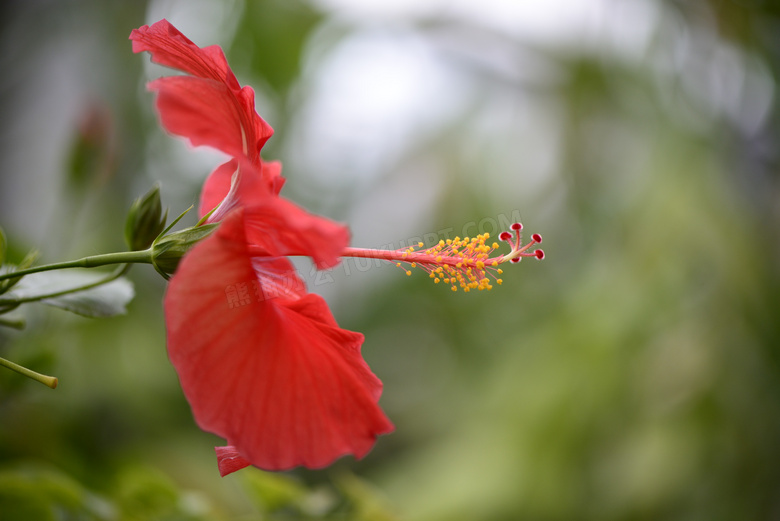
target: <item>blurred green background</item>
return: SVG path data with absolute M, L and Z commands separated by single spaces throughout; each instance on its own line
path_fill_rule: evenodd
M 127 315 L 98 321 L 32 305 L 18 311 L 29 322 L 26 331 L 0 330 L 0 355 L 61 379 L 56 391 L 0 369 L 0 519 L 90 519 L 611 520 L 649 519 L 684 520 L 780 519 L 780 293 L 778 197 L 780 10 L 771 0 L 665 1 L 637 0 L 533 1 L 183 0 L 118 1 L 16 0 L 0 5 L 0 223 L 9 239 L 12 260 L 37 247 L 44 263 L 122 249 L 122 227 L 128 205 L 159 179 L 164 201 L 174 216 L 196 201 L 201 180 L 223 159 L 216 151 L 194 150 L 160 130 L 145 82 L 168 72 L 131 53 L 130 30 L 166 17 L 199 45 L 221 44 L 240 82 L 256 88 L 258 112 L 276 129 L 263 157 L 282 160 L 288 181 L 283 195 L 316 212 L 351 225 L 354 246 L 402 248 L 411 242 L 489 231 L 494 236 L 515 219 L 544 236 L 545 259 L 506 268 L 501 288 L 467 296 L 430 283 L 426 275 L 349 261 L 331 271 L 309 276 L 310 289 L 326 296 L 341 326 L 365 333 L 364 356 L 386 386 L 381 403 L 397 427 L 361 462 L 346 457 L 329 469 L 271 474 L 249 469 L 220 479 L 212 447 L 223 441 L 197 430 L 165 352 L 161 278 L 145 265 L 130 271 L 138 294 Z

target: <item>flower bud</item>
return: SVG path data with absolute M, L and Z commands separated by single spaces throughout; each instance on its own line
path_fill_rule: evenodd
M 125 239 L 128 246 L 132 251 L 144 250 L 150 246 L 164 229 L 167 218 L 167 210 L 163 216 L 159 190 L 159 186 L 155 186 L 144 196 L 135 200 L 129 211 L 125 226 Z
M 200 241 L 209 236 L 220 223 L 213 223 L 188 228 L 165 236 L 155 241 L 152 246 L 152 263 L 158 272 L 167 279 L 175 272 L 182 257 Z
M 90 184 L 94 186 L 104 181 L 116 171 L 116 135 L 114 122 L 108 106 L 96 103 L 88 107 L 81 113 L 75 133 L 75 137 L 70 148 L 66 166 L 68 175 L 67 179 L 71 187 L 78 191 L 85 190 Z

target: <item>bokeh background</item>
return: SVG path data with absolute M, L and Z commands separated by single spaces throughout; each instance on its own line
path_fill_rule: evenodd
M 8 1 L 0 5 L 0 223 L 8 238 L 11 261 L 37 248 L 44 263 L 122 249 L 124 215 L 132 200 L 160 181 L 164 202 L 174 216 L 196 201 L 201 181 L 223 158 L 214 151 L 194 150 L 160 130 L 145 82 L 168 72 L 131 53 L 130 30 L 166 17 L 199 45 L 221 44 L 240 82 L 255 87 L 258 111 L 276 130 L 263 155 L 284 162 L 285 195 L 311 210 L 351 225 L 354 245 L 404 247 L 411 242 L 488 232 L 495 236 L 515 219 L 544 236 L 545 261 L 526 260 L 504 271 L 504 285 L 479 294 L 452 293 L 418 272 L 408 277 L 395 267 L 349 262 L 318 275 L 303 263 L 312 290 L 326 296 L 341 326 L 365 333 L 364 356 L 386 386 L 381 403 L 398 428 L 361 461 L 344 458 L 328 469 L 271 474 L 249 469 L 220 479 L 212 448 L 223 441 L 197 430 L 167 358 L 161 304 L 165 282 L 149 267 L 136 267 L 129 275 L 138 293 L 125 316 L 96 321 L 32 305 L 16 311 L 29 322 L 26 331 L 0 330 L 0 355 L 61 379 L 56 391 L 0 369 L 0 519 L 304 519 L 441 521 L 478 520 L 780 520 L 780 293 L 778 197 L 780 10 L 772 0 L 654 1 L 650 0 L 462 1 L 434 0 Z

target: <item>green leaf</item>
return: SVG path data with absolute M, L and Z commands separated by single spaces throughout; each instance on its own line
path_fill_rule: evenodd
M 134 298 L 134 289 L 132 283 L 126 279 L 120 278 L 108 283 L 88 289 L 42 299 L 39 301 L 45 304 L 67 310 L 83 316 L 96 318 L 112 316 L 125 313 L 127 304 Z M 106 277 L 105 273 L 97 274 L 93 273 L 62 271 L 38 273 L 26 276 L 2 299 L 31 299 L 62 292 L 94 283 Z

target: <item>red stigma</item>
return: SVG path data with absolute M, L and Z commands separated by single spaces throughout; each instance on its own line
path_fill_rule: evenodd
M 538 260 L 540 260 L 544 259 L 545 255 L 543 250 L 539 249 L 536 249 L 538 250 L 535 250 L 534 254 Z M 538 241 L 536 242 L 541 242 L 539 241 Z
M 523 225 L 520 223 L 518 222 L 511 224 L 510 228 L 515 231 L 520 231 L 523 229 Z
M 536 233 L 532 235 L 532 240 L 537 243 L 541 243 L 542 241 L 542 237 L 540 234 Z
M 498 239 L 504 241 L 508 241 L 511 239 L 512 235 L 511 233 L 507 231 L 504 231 L 499 234 Z

